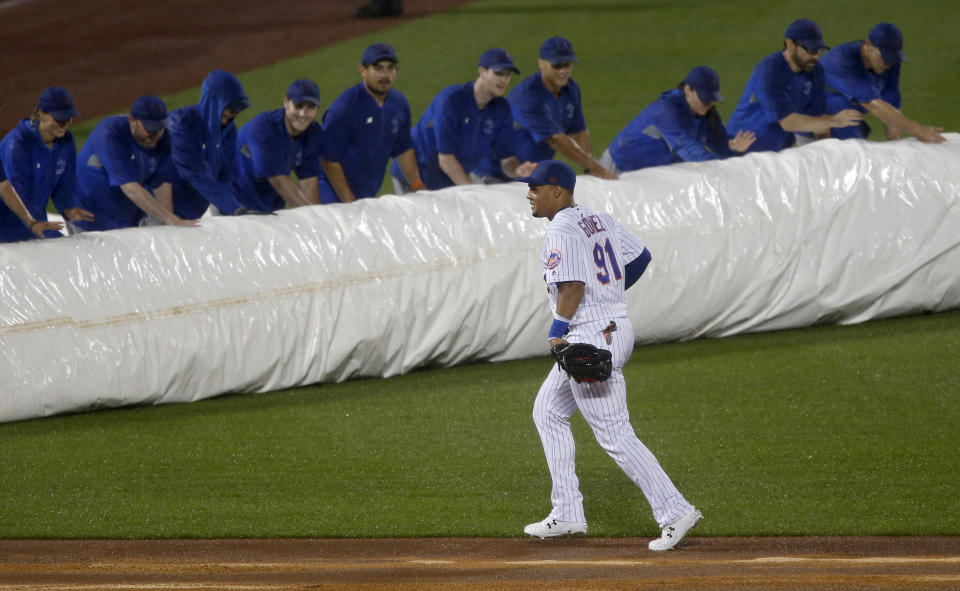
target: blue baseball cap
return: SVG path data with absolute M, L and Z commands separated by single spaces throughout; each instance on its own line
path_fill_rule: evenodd
M 692 69 L 685 78 L 684 83 L 696 91 L 699 98 L 703 103 L 718 102 L 724 102 L 719 90 L 720 84 L 718 75 L 713 69 L 708 66 L 699 66 Z
M 879 23 L 872 28 L 868 38 L 873 45 L 880 49 L 882 57 L 885 63 L 891 66 L 906 60 L 903 50 L 903 37 L 901 32 L 898 27 L 890 23 Z
M 499 48 L 492 48 L 483 53 L 478 63 L 478 66 L 494 70 L 496 72 L 500 72 L 506 70 L 511 70 L 519 75 L 519 71 L 515 66 L 511 56 L 506 50 Z
M 80 115 L 75 109 L 73 100 L 70 94 L 66 89 L 56 86 L 51 86 L 44 90 L 39 99 L 37 109 L 50 115 L 60 121 L 65 121 Z
M 553 185 L 562 187 L 572 192 L 576 183 L 576 175 L 573 169 L 564 162 L 556 160 L 546 160 L 537 163 L 533 171 L 529 176 L 515 179 L 516 181 L 539 186 L 548 185 Z
M 151 95 L 146 95 L 140 97 L 134 102 L 130 113 L 133 118 L 141 121 L 142 125 L 148 131 L 155 132 L 166 127 L 167 121 L 167 109 L 163 100 L 158 97 Z
M 290 84 L 286 94 L 286 97 L 296 104 L 307 102 L 320 106 L 320 95 L 318 85 L 311 80 L 307 79 L 299 79 Z
M 789 39 L 800 45 L 805 49 L 812 52 L 816 52 L 822 49 L 829 49 L 829 47 L 824 41 L 820 27 L 812 21 L 805 18 L 801 18 L 790 24 L 785 33 L 785 38 Z
M 384 43 L 375 43 L 366 48 L 362 56 L 361 64 L 365 66 L 375 64 L 382 60 L 388 60 L 394 62 L 398 62 L 397 54 L 391 45 Z
M 571 42 L 564 38 L 558 36 L 547 39 L 541 46 L 539 57 L 548 61 L 553 64 L 572 62 L 579 62 L 574 52 Z

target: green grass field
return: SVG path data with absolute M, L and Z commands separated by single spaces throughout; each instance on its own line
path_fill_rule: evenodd
M 534 396 L 551 363 L 547 357 L 499 364 L 481 364 L 256 395 L 226 397 L 190 404 L 105 411 L 0 425 L 0 537 L 254 537 L 517 536 L 526 524 L 549 512 L 549 478 L 530 413 Z M 706 513 L 697 535 L 960 534 L 960 459 L 958 455 L 960 311 L 839 327 L 822 327 L 639 348 L 626 368 L 633 425 L 688 498 Z M 643 496 L 600 449 L 577 414 L 578 466 L 592 536 L 655 535 L 656 529 Z
M 115 410 L 0 425 L 0 537 L 441 536 L 513 536 L 549 510 L 549 479 L 530 415 L 533 397 L 551 362 L 540 358 L 494 365 L 481 364 L 251 396 L 233 396 L 184 405 Z M 960 534 L 958 359 L 960 352 L 960 312 L 640 348 L 626 369 L 634 426 L 689 498 L 706 513 L 697 535 Z M 382 39 L 396 46 L 402 62 L 397 87 L 407 95 L 416 119 L 440 88 L 473 78 L 478 55 L 491 45 L 510 49 L 524 75 L 534 71 L 540 41 L 557 33 L 572 39 L 582 63 L 575 67 L 597 156 L 625 123 L 696 64 L 711 64 L 721 75 L 727 118 L 757 60 L 780 47 L 788 22 L 804 15 L 822 24 L 828 44 L 862 38 L 876 21 L 891 20 L 904 30 L 908 59 L 902 81 L 905 114 L 923 122 L 960 130 L 960 115 L 952 102 L 960 60 L 954 1 L 795 2 L 523 1 L 491 0 L 420 20 L 241 75 L 254 106 L 238 122 L 278 105 L 289 82 L 304 75 L 319 82 L 325 104 L 358 79 L 356 64 L 365 45 Z M 643 497 L 598 447 L 578 418 L 579 468 L 592 536 L 652 535 L 657 532 Z M 165 97 L 172 109 L 198 100 L 198 88 Z M 74 128 L 81 141 L 96 122 L 87 120 Z

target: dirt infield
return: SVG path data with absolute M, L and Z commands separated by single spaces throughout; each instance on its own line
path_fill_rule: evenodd
M 30 590 L 95 589 L 101 590 L 205 589 L 234 590 L 258 589 L 427 590 L 582 590 L 603 589 L 752 590 L 863 589 L 867 590 L 960 589 L 960 537 L 693 538 L 673 552 L 655 553 L 646 550 L 647 539 L 632 538 L 500 539 L 417 539 L 335 540 L 295 539 L 261 540 L 80 540 L 0 540 L 0 589 Z

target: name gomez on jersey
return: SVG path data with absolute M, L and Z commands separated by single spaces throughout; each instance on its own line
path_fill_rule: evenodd
M 639 239 L 630 234 L 609 214 L 593 211 L 581 206 L 574 206 L 559 211 L 547 228 L 541 256 L 543 270 L 552 312 L 556 315 L 557 285 L 565 282 L 576 281 L 584 284 L 584 295 L 570 324 L 578 324 L 627 316 L 627 307 L 624 295 L 624 266 L 641 255 L 645 247 Z

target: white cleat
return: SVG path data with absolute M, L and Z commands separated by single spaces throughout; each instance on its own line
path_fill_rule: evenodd
M 684 537 L 699 521 L 702 517 L 701 512 L 695 509 L 692 510 L 676 521 L 668 525 L 662 529 L 661 537 L 652 541 L 648 544 L 648 548 L 653 551 L 664 551 L 673 549 Z
M 559 521 L 551 516 L 549 516 L 542 521 L 527 525 L 524 529 L 524 533 L 528 535 L 543 538 L 577 534 L 587 534 L 587 524 L 584 522 L 569 522 Z

